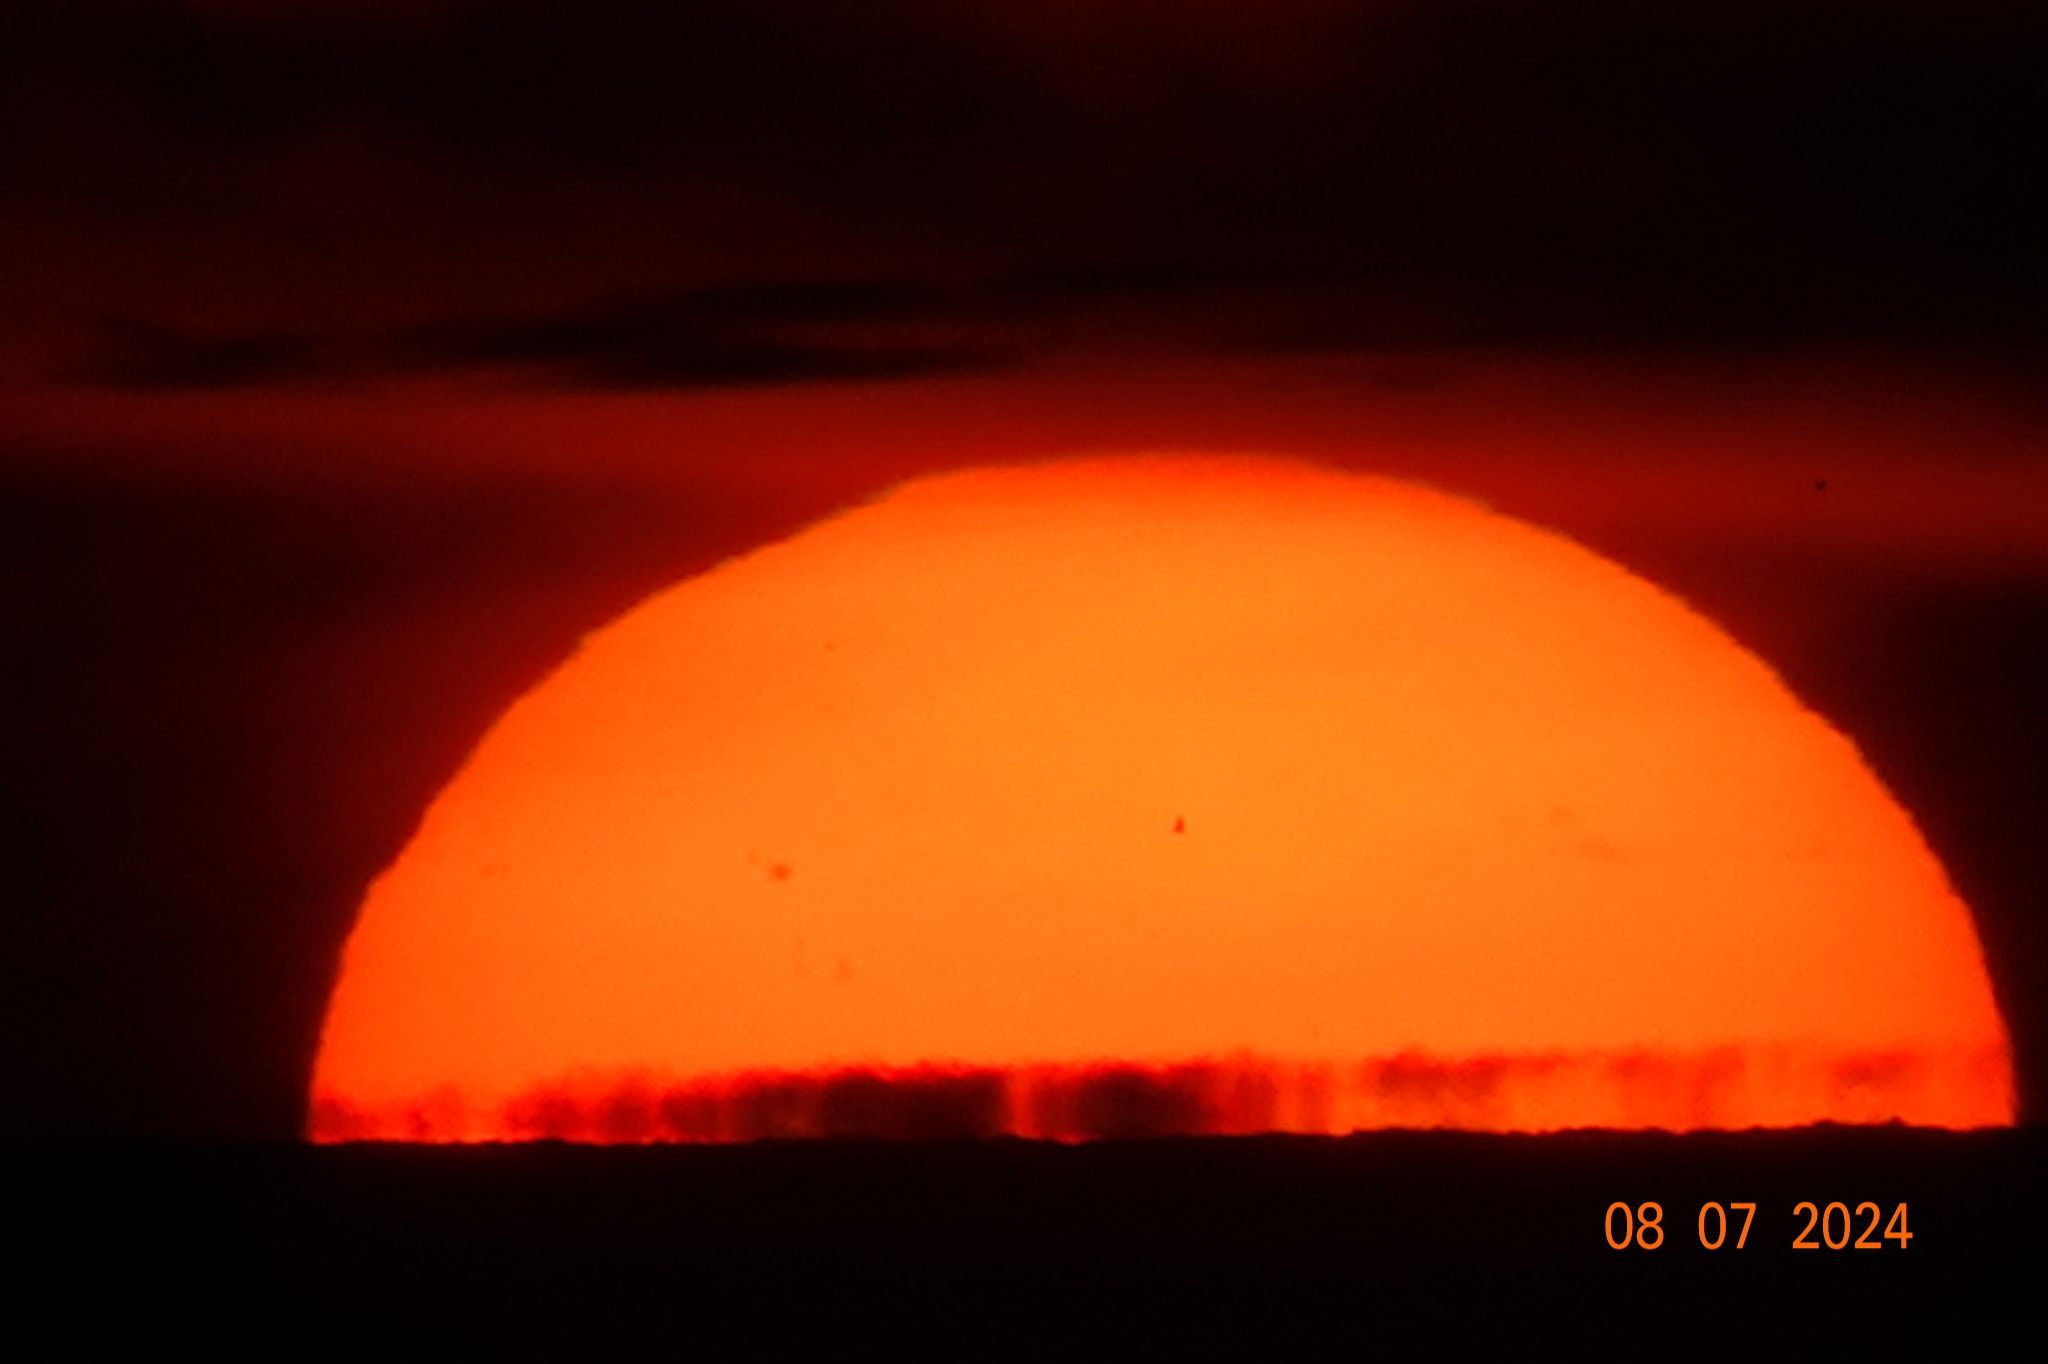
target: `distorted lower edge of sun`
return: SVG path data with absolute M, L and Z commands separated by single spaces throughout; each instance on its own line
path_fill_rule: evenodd
M 1970 915 L 1919 832 L 1847 739 L 1719 628 L 1669 593 L 1556 534 L 1427 487 L 1277 458 L 1148 455 L 973 469 L 921 478 L 658 594 L 596 633 L 495 723 L 366 897 L 345 953 L 315 1067 L 307 1132 L 315 1140 L 733 1141 L 767 1137 L 1098 1137 L 1422 1127 L 1525 1131 L 1578 1127 L 1694 1129 L 1892 1121 L 1965 1128 L 2013 1121 L 2011 1053 Z

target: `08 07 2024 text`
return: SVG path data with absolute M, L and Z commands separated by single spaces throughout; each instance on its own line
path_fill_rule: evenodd
M 1783 1244 L 1793 1251 L 1904 1251 L 1911 1243 L 1907 1203 L 1894 1203 L 1888 1218 L 1882 1205 L 1868 1200 L 1854 1203 L 1801 1201 L 1794 1204 Z M 1709 1201 L 1700 1205 L 1694 1220 L 1698 1245 L 1708 1251 L 1745 1250 L 1755 1241 L 1762 1244 L 1768 1234 L 1757 1227 L 1758 1203 L 1751 1201 Z M 1661 1203 L 1615 1201 L 1606 1208 L 1603 1230 L 1607 1246 L 1616 1251 L 1656 1251 L 1667 1246 L 1666 1211 Z

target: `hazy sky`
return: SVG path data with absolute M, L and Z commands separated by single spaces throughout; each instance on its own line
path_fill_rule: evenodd
M 2021 1052 L 2025 1098 L 2041 1113 L 2048 815 L 2048 421 L 2037 386 L 2048 301 L 2039 159 L 2048 20 L 2010 4 L 1083 2 L 687 3 L 21 3 L 0 14 L 0 614 L 13 653 L 0 694 L 1 815 L 20 848 L 0 1010 L 8 1131 L 291 1133 L 335 956 L 363 889 L 494 714 L 597 625 L 652 590 L 921 468 L 1050 454 L 1167 447 L 1276 450 L 1427 479 L 1568 532 L 1707 608 L 1852 735 L 1918 818 L 1980 916 Z

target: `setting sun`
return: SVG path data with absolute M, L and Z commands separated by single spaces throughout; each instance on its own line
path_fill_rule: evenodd
M 1561 537 L 1421 486 L 1264 458 L 1130 456 L 928 476 L 657 595 L 599 632 L 501 717 L 369 892 L 343 960 L 315 1071 L 309 1132 L 317 1139 L 735 1140 L 777 1135 L 1022 1135 L 1066 1139 L 1160 1132 L 1341 1131 L 1389 1126 L 1702 1128 L 1837 1121 L 1976 1126 L 2013 1121 L 2011 1054 L 1969 913 L 1915 827 L 1843 735 L 1801 704 L 1766 665 L 1672 595 Z

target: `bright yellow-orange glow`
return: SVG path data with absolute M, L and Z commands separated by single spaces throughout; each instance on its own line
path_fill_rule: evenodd
M 369 895 L 348 948 L 316 1066 L 314 1137 L 721 1139 L 778 1134 L 1004 1131 L 1065 1138 L 1139 1131 L 1348 1130 L 1387 1125 L 1692 1127 L 1890 1119 L 1967 1126 L 2012 1121 L 2011 1060 L 1970 917 L 1911 823 L 1840 734 L 1800 705 L 1767 668 L 1671 596 L 1569 542 L 1438 492 L 1279 461 L 1132 457 L 929 477 L 659 595 L 600 632 L 498 722 Z

